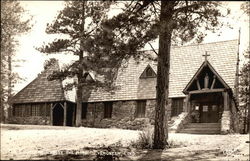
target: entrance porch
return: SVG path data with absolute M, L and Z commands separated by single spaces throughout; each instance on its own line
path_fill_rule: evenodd
M 192 94 L 190 97 L 190 103 L 191 107 L 190 112 L 191 123 L 219 123 L 221 120 L 222 115 L 223 111 L 223 99 L 222 92 L 217 92 L 219 93 L 208 93 Z

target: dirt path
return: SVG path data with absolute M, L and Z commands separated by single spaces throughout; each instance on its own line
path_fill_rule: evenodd
M 140 131 L 113 129 L 107 129 L 66 127 L 41 126 L 23 125 L 1 125 L 1 159 L 91 159 L 95 158 L 97 153 L 103 153 L 107 151 L 106 147 L 112 146 L 112 153 L 120 156 L 120 160 L 174 160 L 172 161 L 187 160 L 249 160 L 249 144 L 245 142 L 250 139 L 248 135 L 202 135 L 180 134 L 169 133 L 169 143 L 175 147 L 177 147 L 163 150 L 141 150 L 133 148 L 130 145 L 131 141 L 135 141 L 138 137 Z

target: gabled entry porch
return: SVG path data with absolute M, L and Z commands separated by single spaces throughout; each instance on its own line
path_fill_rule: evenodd
M 214 124 L 211 129 L 215 128 L 217 130 L 211 133 L 216 133 L 230 130 L 230 116 L 231 114 L 230 109 L 232 94 L 230 87 L 226 83 L 215 70 L 209 62 L 208 62 L 206 58 L 201 66 L 187 85 L 183 91 L 186 95 L 186 103 L 185 110 L 188 114 L 189 120 L 188 122 L 192 124 L 192 128 L 194 126 L 198 128 L 202 129 L 202 127 L 208 127 L 207 130 L 209 130 L 210 125 Z M 220 131 L 217 131 L 219 127 Z

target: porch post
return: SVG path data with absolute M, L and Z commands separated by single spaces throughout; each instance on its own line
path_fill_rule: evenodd
M 64 104 L 63 109 L 64 107 L 64 117 L 63 126 L 66 126 L 66 118 L 67 114 L 66 116 L 67 112 L 67 104 L 65 100 Z
M 50 106 L 50 125 L 53 125 L 53 103 L 51 103 Z
M 185 105 L 184 112 L 190 112 L 190 95 L 189 93 L 186 97 L 185 102 L 186 100 Z
M 227 97 L 229 97 L 227 92 L 223 92 L 224 104 L 224 111 L 229 111 L 229 98 Z
M 229 108 L 230 104 L 228 92 L 226 91 L 224 92 L 223 93 L 223 97 L 224 109 L 221 120 L 221 132 L 222 134 L 226 134 L 230 132 L 231 114 Z

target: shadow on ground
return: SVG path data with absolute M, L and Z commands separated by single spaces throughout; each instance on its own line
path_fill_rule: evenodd
M 145 160 L 153 160 L 158 161 L 162 160 L 169 161 L 187 161 L 202 160 L 204 161 L 214 159 L 220 156 L 220 157 L 224 157 L 223 156 L 222 152 L 219 151 L 215 149 L 216 150 L 207 150 L 189 151 L 181 151 L 174 149 L 166 149 L 164 150 L 149 150 L 149 151 L 138 158 L 136 160 L 142 161 Z

